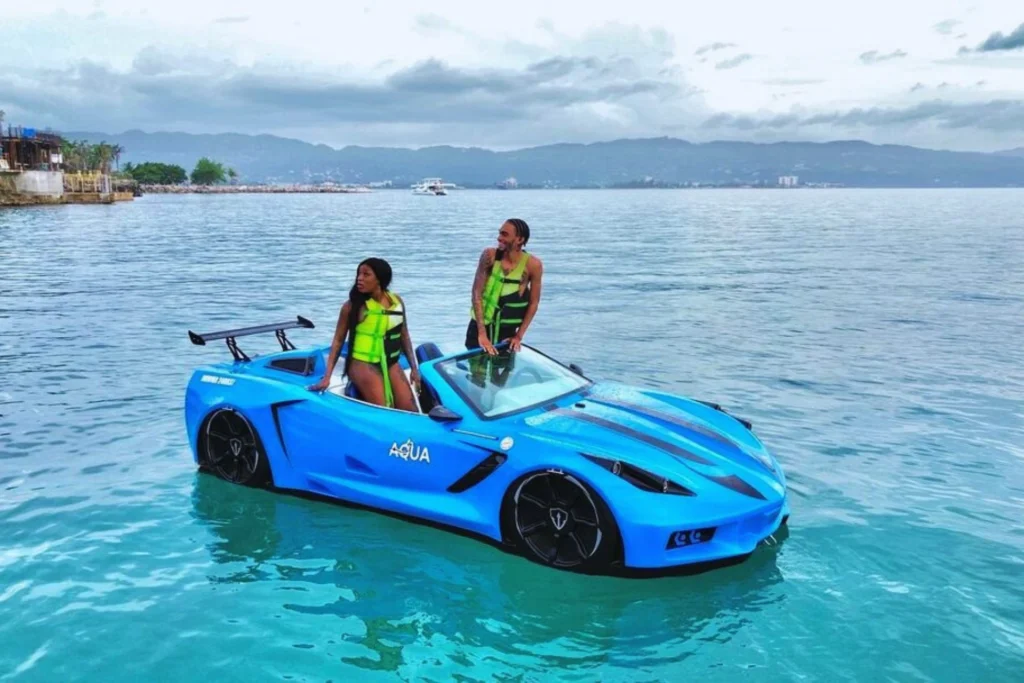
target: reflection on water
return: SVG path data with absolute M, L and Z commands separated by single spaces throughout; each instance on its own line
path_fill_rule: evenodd
M 684 659 L 704 639 L 726 642 L 768 606 L 785 602 L 775 557 L 784 545 L 761 548 L 743 565 L 697 576 L 638 580 L 584 576 L 546 568 L 509 555 L 488 544 L 418 524 L 328 502 L 234 486 L 205 474 L 195 476 L 193 513 L 211 533 L 205 547 L 219 569 L 208 577 L 214 582 L 276 581 L 287 585 L 280 608 L 298 614 L 361 622 L 365 634 L 357 641 L 372 652 L 344 660 L 356 666 L 394 670 L 404 647 L 417 647 L 426 637 L 532 662 L 536 665 L 586 669 L 609 661 L 621 666 L 650 666 Z M 293 592 L 305 593 L 308 600 L 293 602 Z

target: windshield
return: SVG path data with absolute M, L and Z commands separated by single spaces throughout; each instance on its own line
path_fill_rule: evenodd
M 524 346 L 516 354 L 502 349 L 497 356 L 490 356 L 483 351 L 439 362 L 435 367 L 441 375 L 474 409 L 483 418 L 494 418 L 533 407 L 589 386 L 590 381 L 541 354 Z

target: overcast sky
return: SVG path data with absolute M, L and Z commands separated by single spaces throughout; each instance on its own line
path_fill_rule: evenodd
M 136 0 L 2 2 L 0 13 L 0 104 L 9 122 L 57 129 L 116 133 L 124 130 L 269 133 L 337 146 L 351 144 L 417 147 L 432 144 L 476 145 L 498 149 L 550 143 L 668 135 L 698 141 L 733 139 L 760 141 L 858 139 L 950 149 L 990 150 L 1024 146 L 1024 4 L 1019 0 L 861 0 L 857 3 L 799 0 L 710 2 L 622 1 L 413 2 L 394 0 L 384 3 L 181 0 L 146 9 Z

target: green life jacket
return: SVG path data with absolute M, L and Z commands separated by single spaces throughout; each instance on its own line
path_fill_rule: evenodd
M 405 322 L 404 306 L 396 296 L 386 292 L 392 303 L 388 308 L 383 307 L 376 299 L 370 298 L 365 302 L 366 313 L 364 318 L 355 327 L 351 355 L 352 359 L 374 364 L 379 364 L 382 372 L 387 406 L 393 407 L 394 401 L 389 375 L 389 367 L 398 360 L 402 350 L 402 335 Z
M 482 304 L 485 324 L 489 338 L 494 343 L 513 337 L 524 318 L 525 312 L 529 302 L 526 292 L 520 293 L 520 286 L 523 280 L 529 255 L 524 249 L 518 262 L 507 276 L 502 268 L 501 259 L 496 258 L 482 294 Z M 471 316 L 475 318 L 475 311 L 471 311 Z

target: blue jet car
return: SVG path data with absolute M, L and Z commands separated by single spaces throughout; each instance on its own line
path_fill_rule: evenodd
M 716 404 L 622 384 L 591 381 L 574 365 L 565 366 L 527 345 L 515 354 L 502 345 L 495 357 L 481 350 L 442 354 L 434 343 L 421 344 L 415 351 L 420 369 L 419 414 L 368 404 L 336 373 L 327 392 L 308 389 L 323 377 L 329 345 L 296 350 L 284 330 L 314 326 L 300 315 L 295 321 L 189 336 L 196 345 L 224 338 L 234 360 L 201 367 L 192 374 L 185 397 L 185 421 L 193 456 L 200 469 L 235 483 L 326 498 L 466 533 L 549 566 L 588 573 L 631 574 L 692 572 L 743 561 L 763 542 L 785 526 L 790 513 L 783 470 L 744 421 Z M 282 350 L 250 358 L 236 345 L 238 336 L 275 332 Z

